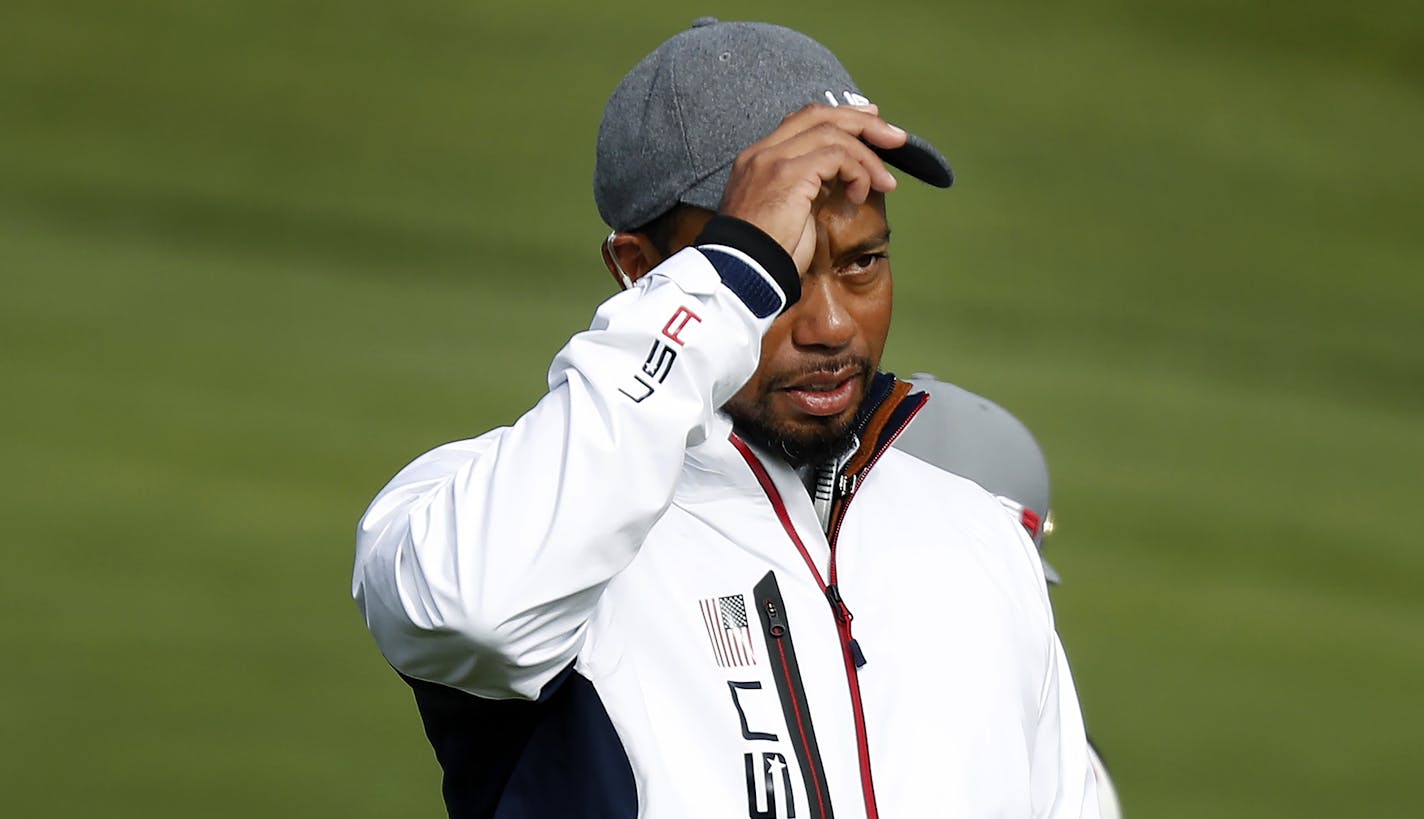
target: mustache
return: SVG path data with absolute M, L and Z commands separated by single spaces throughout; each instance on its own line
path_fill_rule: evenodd
M 771 379 L 768 388 L 772 390 L 782 389 L 804 378 L 819 375 L 832 375 L 843 370 L 850 369 L 856 370 L 852 377 L 868 378 L 874 370 L 874 365 L 868 357 L 851 354 L 841 355 L 807 363 L 793 371 L 779 373 Z

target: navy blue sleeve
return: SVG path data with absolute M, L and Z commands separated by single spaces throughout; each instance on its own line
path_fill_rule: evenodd
M 443 771 L 442 791 L 450 819 L 546 819 L 575 816 L 597 819 L 633 819 L 637 813 L 636 787 L 625 750 L 592 684 L 569 668 L 548 684 L 537 701 L 483 699 L 450 687 L 401 675 L 412 688 L 430 742 Z

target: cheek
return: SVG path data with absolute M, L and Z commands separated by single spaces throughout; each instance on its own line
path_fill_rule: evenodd
M 878 363 L 889 333 L 893 310 L 893 286 L 888 279 L 882 287 L 878 287 L 873 297 L 864 300 L 856 314 L 857 321 L 873 359 Z
M 769 373 L 774 373 L 785 366 L 785 359 L 794 352 L 792 348 L 790 327 L 785 315 L 775 321 L 762 338 L 759 362 L 757 369 L 749 382 L 749 386 L 764 383 Z
M 775 322 L 762 340 L 758 366 L 750 378 L 725 406 L 730 410 L 749 415 L 762 401 L 763 386 L 767 381 L 767 374 L 775 372 L 778 366 L 777 360 L 779 347 L 784 341 L 786 333 L 779 330 L 779 322 Z
M 887 285 L 886 303 L 882 315 L 882 326 L 880 329 L 880 337 L 879 344 L 883 348 L 889 332 L 892 323 L 893 311 L 893 285 Z

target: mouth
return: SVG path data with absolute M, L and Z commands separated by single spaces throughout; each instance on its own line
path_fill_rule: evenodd
M 780 389 L 797 409 L 806 414 L 819 417 L 839 415 L 851 407 L 861 372 L 858 367 L 844 367 L 837 370 L 817 372 L 798 378 L 791 384 Z

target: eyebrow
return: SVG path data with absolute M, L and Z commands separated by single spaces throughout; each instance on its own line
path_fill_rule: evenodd
M 836 257 L 837 263 L 860 256 L 866 253 L 888 245 L 890 241 L 891 231 L 888 226 L 882 231 L 870 236 L 839 252 Z

